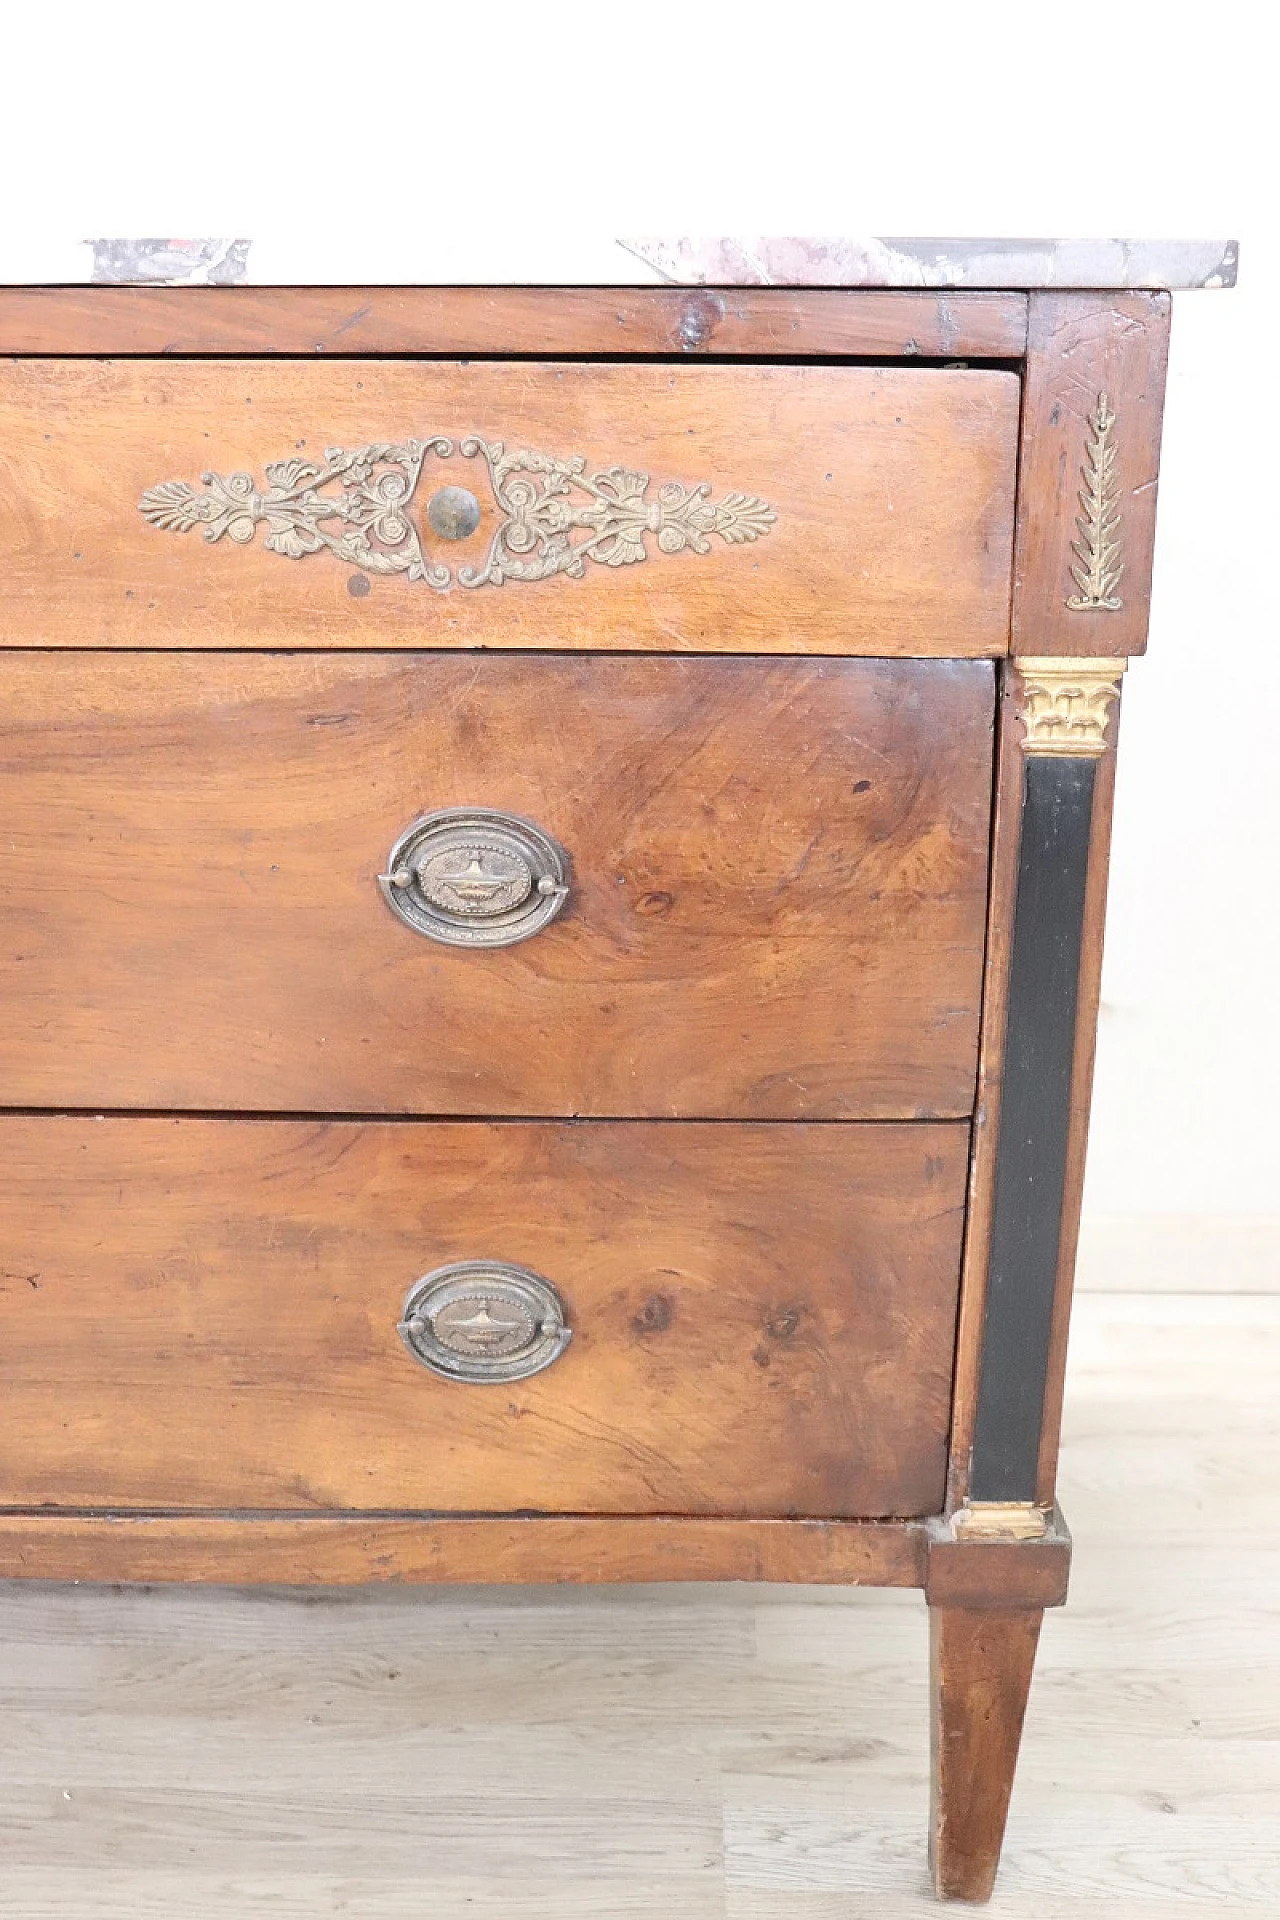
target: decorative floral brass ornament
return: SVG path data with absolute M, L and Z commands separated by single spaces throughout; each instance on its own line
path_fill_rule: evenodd
M 1024 723 L 1023 749 L 1029 754 L 1099 756 L 1105 751 L 1107 728 L 1127 662 L 1122 660 L 1024 657 L 1014 662 L 1023 682 L 1022 716 Z
M 531 1376 L 549 1366 L 563 1352 L 571 1337 L 560 1298 L 551 1284 L 530 1269 L 499 1262 L 476 1261 L 451 1264 L 434 1270 L 415 1283 L 406 1297 L 398 1330 L 411 1354 L 434 1372 L 449 1378 L 479 1383 L 509 1382 Z
M 1069 570 L 1079 592 L 1065 600 L 1067 608 L 1074 611 L 1119 611 L 1124 604 L 1116 590 L 1123 572 L 1120 536 L 1120 515 L 1113 435 L 1116 417 L 1105 391 L 1101 391 L 1092 417 L 1081 474 L 1083 484 L 1078 495 L 1081 511 L 1076 520 L 1079 539 L 1071 546 L 1074 559 Z
M 413 929 L 444 944 L 473 947 L 494 947 L 514 944 L 540 931 L 559 913 L 568 897 L 568 861 L 563 849 L 537 826 L 515 815 L 478 807 L 436 811 L 415 821 L 396 841 L 378 885 L 392 910 Z
M 225 536 L 240 545 L 252 542 L 260 523 L 268 528 L 263 543 L 272 551 L 294 559 L 325 550 L 366 573 L 377 575 L 405 574 L 443 591 L 453 583 L 449 568 L 428 562 L 408 511 L 427 453 L 451 454 L 452 441 L 439 439 L 375 444 L 353 450 L 327 449 L 323 465 L 297 458 L 266 466 L 266 488 L 259 490 L 249 473 L 201 473 L 202 493 L 186 481 L 170 481 L 145 491 L 138 506 L 146 519 L 163 530 L 186 532 L 200 526 L 207 541 L 216 542 Z
M 324 550 L 368 575 L 403 575 L 440 591 L 543 580 L 559 574 L 581 580 L 590 562 L 613 568 L 648 559 L 650 537 L 664 555 L 710 552 L 712 534 L 733 546 L 765 536 L 777 517 L 764 501 L 738 491 L 712 502 L 710 483 L 664 482 L 650 499 L 650 475 L 618 466 L 588 474 L 584 455 L 561 459 L 531 450 L 507 452 L 503 443 L 465 437 L 456 449 L 464 459 L 483 458 L 499 517 L 482 563 L 454 568 L 427 557 L 411 507 L 428 453 L 447 459 L 456 451 L 451 438 L 326 449 L 323 464 L 297 458 L 267 465 L 262 488 L 249 473 L 201 473 L 202 491 L 182 480 L 167 481 L 144 492 L 138 508 L 153 526 L 172 532 L 202 531 L 206 540 L 250 544 L 262 524 L 267 549 L 293 559 Z
M 483 567 L 458 572 L 464 587 L 544 579 L 560 573 L 582 579 L 587 560 L 612 567 L 640 562 L 648 558 L 647 537 L 653 534 L 661 554 L 709 553 L 712 533 L 734 546 L 765 536 L 777 516 L 756 497 L 733 491 L 713 504 L 708 481 L 689 487 L 672 480 L 661 485 L 654 500 L 647 499 L 650 475 L 617 466 L 588 476 L 582 455 L 563 461 L 533 451 L 505 452 L 503 444 L 470 438 L 460 443 L 463 456 L 484 455 L 494 495 L 504 516 L 494 534 Z

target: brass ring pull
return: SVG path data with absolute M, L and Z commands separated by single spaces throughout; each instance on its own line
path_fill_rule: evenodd
M 521 941 L 540 931 L 559 914 L 569 894 L 567 856 L 557 842 L 531 822 L 513 814 L 482 808 L 459 808 L 433 812 L 418 819 L 401 835 L 391 850 L 386 872 L 377 877 L 384 896 L 397 916 L 416 931 L 445 944 L 468 947 L 500 947 Z
M 499 1262 L 473 1261 L 441 1266 L 417 1281 L 406 1296 L 398 1331 L 412 1355 L 431 1370 L 449 1379 L 480 1383 L 512 1382 L 540 1372 L 558 1358 L 572 1338 L 561 1300 L 552 1285 L 530 1269 Z

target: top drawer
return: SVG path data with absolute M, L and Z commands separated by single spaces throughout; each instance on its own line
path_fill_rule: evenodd
M 2 643 L 12 646 L 347 648 L 487 647 L 970 656 L 1007 651 L 1019 380 L 1000 371 L 859 367 L 248 361 L 128 362 L 25 359 L 0 365 L 0 550 L 5 554 Z

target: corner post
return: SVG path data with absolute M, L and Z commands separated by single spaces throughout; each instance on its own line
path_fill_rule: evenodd
M 985 1901 L 994 1881 L 1043 1610 L 1064 1599 L 1070 1544 L 1054 1505 L 1059 1421 L 1092 1078 L 1120 685 L 1129 658 L 1145 649 L 1169 310 L 1164 293 L 1033 293 L 1030 297 L 1009 658 L 1003 669 L 984 1012 L 961 1305 L 947 1512 L 931 1536 L 928 1580 L 935 1697 L 933 1868 L 939 1896 Z
M 1096 292 L 1030 295 L 1011 619 L 1011 655 L 1003 667 L 986 977 L 957 1359 L 947 1512 L 973 1508 L 965 1523 L 1026 1530 L 1041 1525 L 1054 1497 L 1058 1425 L 1085 1151 L 1100 973 L 1119 687 L 1128 659 L 1145 650 L 1170 302 L 1167 294 Z

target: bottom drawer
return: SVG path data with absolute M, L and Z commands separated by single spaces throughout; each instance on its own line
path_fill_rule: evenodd
M 27 1507 L 913 1516 L 942 1507 L 968 1137 L 964 1124 L 414 1122 L 14 1117 L 0 1120 L 0 1207 L 5 1245 L 0 1295 L 0 1505 Z M 461 1380 L 429 1370 L 397 1330 L 406 1298 L 421 1275 L 470 1260 L 511 1263 L 551 1282 L 572 1335 L 556 1358 L 529 1378 Z M 552 1322 L 521 1327 L 521 1288 L 463 1280 L 416 1311 L 409 1337 L 443 1363 L 484 1374 L 556 1350 Z

